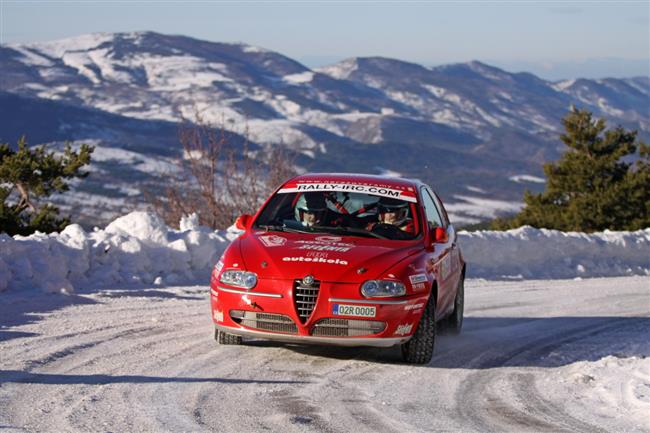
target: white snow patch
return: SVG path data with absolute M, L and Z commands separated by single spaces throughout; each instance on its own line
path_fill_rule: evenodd
M 467 185 L 466 184 L 466 189 L 467 189 L 472 192 L 484 194 L 487 192 L 485 190 L 475 186 Z
M 568 88 L 574 85 L 576 81 L 575 79 L 568 79 L 570 80 L 565 80 L 554 83 L 551 85 L 554 89 L 558 91 L 563 92 Z
M 468 265 L 468 274 L 473 277 L 494 278 L 518 277 L 527 279 L 589 277 L 596 277 L 622 275 L 650 275 L 650 228 L 633 232 L 621 232 L 607 231 L 590 234 L 541 229 L 525 226 L 520 228 L 503 232 L 495 231 L 459 232 L 459 241 Z
M 384 168 L 377 165 L 376 169 L 377 169 L 380 176 L 397 177 L 402 177 L 403 175 L 402 173 L 389 169 Z
M 511 176 L 508 179 L 511 181 L 518 183 L 526 182 L 535 183 L 546 183 L 546 179 L 542 178 L 536 176 L 525 174 L 521 175 L 517 175 Z
M 356 59 L 352 58 L 351 59 L 347 59 L 336 64 L 315 69 L 319 72 L 330 76 L 337 79 L 347 79 L 354 71 L 358 69 L 358 64 Z
M 514 202 L 470 196 L 460 195 L 454 195 L 455 202 L 445 203 L 446 210 L 453 216 L 452 221 L 456 221 L 456 216 L 461 216 L 478 217 L 478 220 L 488 218 L 494 218 L 502 214 L 507 214 L 517 212 L 521 209 L 522 203 L 518 202 Z
M 248 53 L 266 53 L 271 51 L 267 49 L 257 46 L 256 46 L 245 44 L 241 45 L 242 49 L 243 52 Z
M 32 49 L 29 49 L 24 46 L 12 46 L 10 43 L 9 46 L 19 52 L 23 56 L 25 63 L 33 66 L 46 67 L 50 67 L 55 64 L 48 58 Z
M 110 33 L 93 33 L 67 38 L 45 42 L 25 44 L 20 45 L 40 51 L 52 57 L 61 58 L 66 52 L 83 51 L 87 51 L 96 48 L 102 44 L 113 40 L 114 35 Z M 9 45 L 13 47 L 14 44 Z
M 306 83 L 311 82 L 314 76 L 314 73 L 310 71 L 306 71 L 304 72 L 287 75 L 283 77 L 283 81 L 293 84 L 302 84 Z

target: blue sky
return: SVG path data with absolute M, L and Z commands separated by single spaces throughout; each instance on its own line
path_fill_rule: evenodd
M 348 57 L 380 55 L 429 65 L 479 60 L 513 71 L 527 70 L 549 79 L 589 77 L 650 75 L 650 2 L 514 2 L 510 1 L 492 2 L 396 2 L 286 1 L 282 2 L 152 1 L 31 1 L 0 0 L 2 14 L 0 33 L 3 42 L 30 42 L 61 38 L 86 33 L 149 30 L 172 34 L 182 34 L 208 40 L 224 42 L 244 42 L 275 50 L 313 67 L 336 62 Z

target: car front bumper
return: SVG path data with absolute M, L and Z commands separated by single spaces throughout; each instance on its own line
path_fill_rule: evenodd
M 388 347 L 404 343 L 409 340 L 415 331 L 429 294 L 425 293 L 390 299 L 373 299 L 361 298 L 358 294 L 358 284 L 322 284 L 316 305 L 308 320 L 302 320 L 298 316 L 291 289 L 287 290 L 287 281 L 265 281 L 256 290 L 245 290 L 222 286 L 214 281 L 211 285 L 211 301 L 213 321 L 218 330 L 235 335 L 294 343 L 348 346 Z M 333 312 L 335 304 L 374 308 L 376 315 L 367 317 L 338 315 Z M 373 328 L 384 324 L 383 330 Z M 242 314 L 246 315 L 246 319 L 241 319 Z M 349 330 L 339 333 L 342 328 Z
M 264 339 L 288 343 L 326 345 L 353 347 L 391 347 L 408 341 L 411 337 L 390 338 L 368 337 L 349 337 L 345 338 L 337 337 L 322 337 L 298 335 L 274 333 L 241 328 L 235 328 L 222 325 L 216 324 L 216 328 L 220 331 L 227 333 L 244 337 Z

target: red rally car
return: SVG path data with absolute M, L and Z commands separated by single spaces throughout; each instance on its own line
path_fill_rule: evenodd
M 454 333 L 460 332 L 463 320 L 465 264 L 454 229 L 440 200 L 430 187 L 416 180 L 365 175 L 339 174 L 305 174 L 287 181 L 269 198 L 254 216 L 241 215 L 235 224 L 245 232 L 232 242 L 214 268 L 210 281 L 212 317 L 216 327 L 215 337 L 220 344 L 240 344 L 243 336 L 301 343 L 388 347 L 400 344 L 405 362 L 428 363 L 432 357 L 437 328 L 444 327 Z

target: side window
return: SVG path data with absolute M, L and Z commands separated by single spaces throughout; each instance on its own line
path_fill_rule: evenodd
M 443 221 L 445 227 L 450 224 L 449 223 L 449 219 L 446 211 L 439 198 L 435 193 L 431 193 L 431 192 L 427 190 L 431 195 L 433 199 L 437 209 L 438 209 Z
M 430 227 L 444 227 L 443 221 L 437 208 L 435 203 L 426 189 L 421 189 L 422 197 L 426 215 Z

